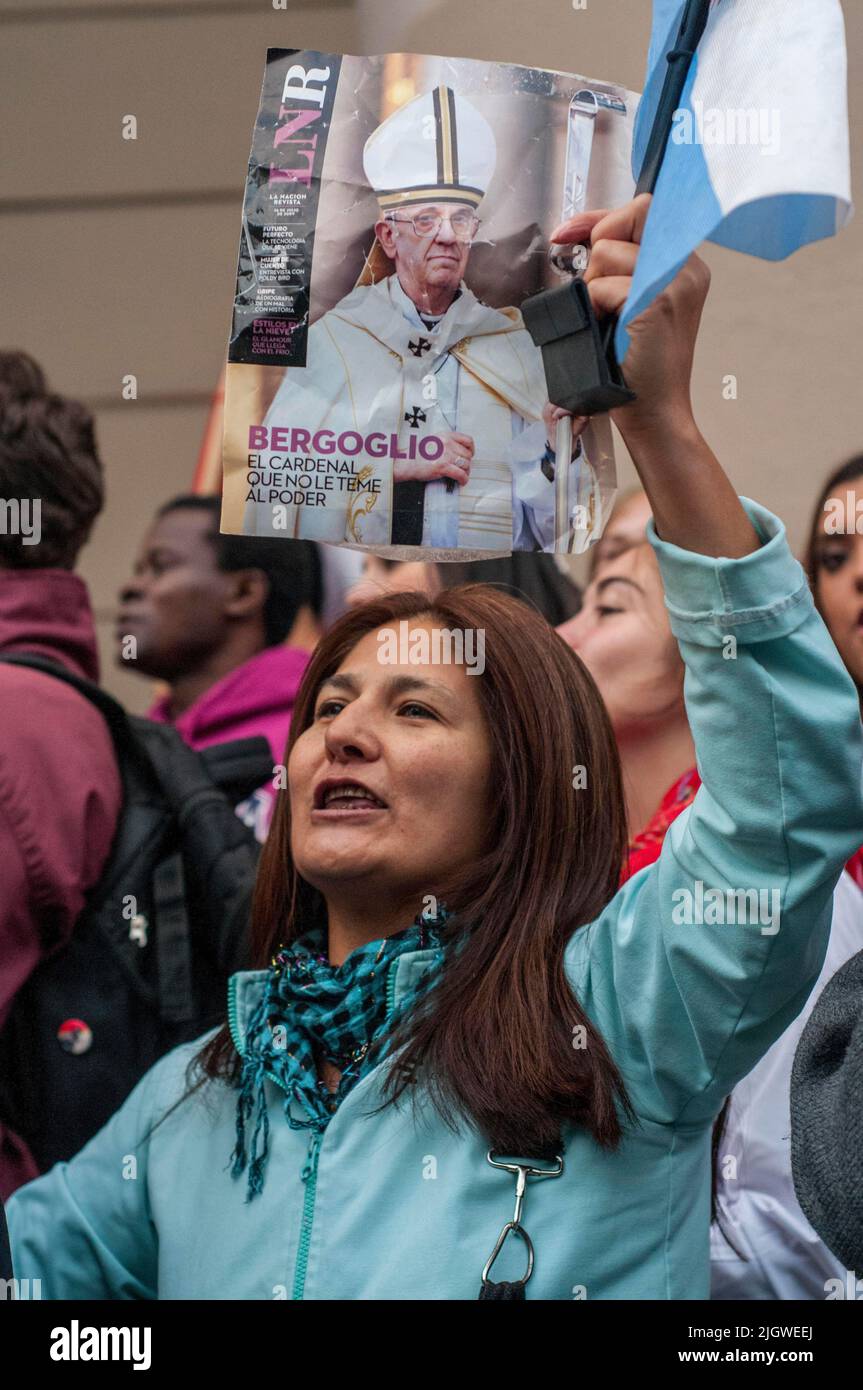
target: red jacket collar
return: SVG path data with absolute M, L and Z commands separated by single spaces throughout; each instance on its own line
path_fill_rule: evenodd
M 0 570 L 0 652 L 29 652 L 57 661 L 76 674 L 92 681 L 98 681 L 99 669 L 94 619 L 86 585 L 75 573 L 61 569 Z

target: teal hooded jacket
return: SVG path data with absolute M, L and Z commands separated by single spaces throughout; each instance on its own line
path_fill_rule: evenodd
M 528 1183 L 523 1219 L 537 1253 L 528 1299 L 689 1299 L 709 1296 L 710 1128 L 725 1098 L 799 1012 L 820 970 L 829 933 L 832 889 L 845 861 L 863 840 L 860 721 L 857 694 L 814 607 L 802 570 L 787 548 L 782 525 L 764 509 L 745 503 L 764 544 L 739 560 L 706 558 L 652 538 L 661 566 L 672 625 L 686 665 L 685 694 L 703 783 L 693 803 L 669 829 L 659 861 L 626 883 L 596 920 L 574 933 L 565 958 L 571 986 L 605 1039 L 625 1082 L 635 1114 L 616 1153 L 602 1151 L 585 1132 L 566 1130 L 563 1175 Z M 245 1177 L 232 1179 L 228 1165 L 235 1138 L 236 1090 L 214 1081 L 179 1102 L 196 1043 L 172 1052 L 148 1073 L 115 1116 L 75 1159 L 19 1190 L 8 1205 L 16 1278 L 41 1280 L 42 1297 L 61 1299 L 477 1299 L 482 1269 L 514 1204 L 514 1177 L 486 1162 L 486 1144 L 468 1124 L 451 1133 L 424 1097 L 377 1113 L 385 1060 L 347 1095 L 319 1142 L 287 1126 L 277 1085 L 270 1086 L 270 1153 L 263 1193 L 247 1203 Z M 231 980 L 228 1016 L 238 1050 L 265 974 L 247 971 Z M 430 960 L 419 951 L 397 959 L 388 984 L 393 1005 Z M 517 1240 L 510 1240 L 493 1270 L 494 1280 L 519 1277 L 525 1255 Z M 525 1041 L 502 1035 L 501 1048 L 517 1050 Z

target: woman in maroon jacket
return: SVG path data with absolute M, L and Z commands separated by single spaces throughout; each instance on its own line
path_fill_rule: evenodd
M 75 690 L 42 672 L 0 663 L 0 971 L 0 1029 L 8 1016 L 15 996 L 43 957 L 68 941 L 89 889 L 97 882 L 108 855 L 121 803 L 121 786 L 110 736 L 102 715 Z M 42 371 L 25 353 L 1 353 L 0 358 L 0 494 L 19 521 L 16 533 L 0 532 L 0 658 L 15 653 L 34 653 L 94 682 L 98 675 L 95 627 L 86 586 L 72 569 L 103 503 L 103 480 L 91 416 L 81 404 L 48 392 Z M 0 1113 L 0 1199 L 37 1173 L 34 1161 L 21 1140 L 3 1125 Z M 60 1024 L 57 1046 L 67 1045 L 72 1032 Z M 75 1047 L 81 1051 L 87 1034 L 77 1029 Z

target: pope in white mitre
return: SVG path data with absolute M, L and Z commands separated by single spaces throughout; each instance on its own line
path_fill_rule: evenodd
M 364 490 L 328 492 L 325 506 L 292 506 L 274 529 L 273 508 L 259 502 L 246 506 L 245 532 L 281 534 L 372 549 L 416 557 L 420 547 L 428 558 L 504 555 L 513 550 L 554 549 L 554 410 L 549 404 L 541 357 L 516 308 L 493 309 L 479 301 L 463 281 L 479 222 L 477 211 L 495 170 L 496 143 L 489 123 L 470 102 L 443 84 L 412 100 L 389 116 L 367 140 L 362 163 L 380 206 L 375 243 L 358 286 L 310 328 L 306 368 L 288 368 L 263 424 L 382 436 L 399 442 L 382 457 L 361 454 L 352 464 Z M 433 459 L 416 453 L 421 438 L 435 436 Z

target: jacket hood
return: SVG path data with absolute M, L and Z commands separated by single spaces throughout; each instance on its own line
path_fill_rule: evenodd
M 30 570 L 0 570 L 0 652 L 32 653 L 60 663 L 74 674 L 96 682 L 100 676 L 94 619 L 87 589 L 82 579 L 72 572 L 59 569 L 34 569 Z
M 169 718 L 169 696 L 161 697 L 149 711 L 149 718 L 162 723 L 172 722 L 186 742 L 195 748 L 260 733 L 269 740 L 276 759 L 282 758 L 291 714 L 300 682 L 309 658 L 308 653 L 297 648 L 278 646 L 265 649 L 218 681 L 174 721 Z

